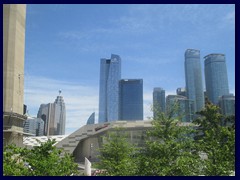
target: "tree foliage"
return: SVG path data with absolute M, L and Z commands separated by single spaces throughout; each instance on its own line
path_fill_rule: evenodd
M 100 161 L 97 166 L 101 169 L 104 169 L 106 173 L 103 175 L 118 176 L 125 176 L 134 175 L 136 170 L 136 164 L 133 157 L 134 154 L 136 149 L 135 148 L 131 143 L 126 140 L 126 134 L 123 133 L 123 129 L 117 129 L 116 132 L 111 132 L 107 134 L 108 135 L 104 137 L 105 142 L 106 141 L 100 149 L 99 148 L 100 155 L 99 157 Z
M 3 174 L 6 176 L 64 176 L 75 175 L 79 172 L 77 171 L 78 165 L 73 161 L 73 157 L 69 154 L 63 154 L 62 151 L 53 146 L 56 141 L 54 140 L 49 140 L 45 143 L 41 143 L 40 147 L 35 147 L 32 149 L 23 148 L 13 145 L 5 146 L 3 156 Z
M 216 106 L 210 103 L 206 103 L 205 108 L 197 114 L 201 116 L 193 122 L 199 126 L 198 130 L 198 134 L 196 136 L 196 143 L 200 151 L 206 153 L 207 158 L 204 162 L 203 170 L 205 175 L 212 175 L 216 176 L 223 175 L 229 175 L 233 171 L 235 171 L 235 116 L 226 117 L 219 113 L 219 107 Z
M 170 116 L 175 113 L 173 113 L 166 115 L 163 113 L 158 113 L 156 117 L 152 120 L 153 129 L 149 131 L 148 135 L 149 139 L 147 140 L 145 145 L 142 149 L 139 155 L 139 162 L 138 175 L 159 176 L 180 176 L 195 175 L 199 174 L 200 157 L 195 146 L 193 136 L 194 128 L 189 126 L 183 126 L 176 116 Z
M 196 176 L 203 175 L 208 176 L 231 175 L 235 170 L 235 116 L 225 117 L 219 113 L 219 108 L 213 104 L 207 103 L 204 109 L 198 113 L 198 118 L 194 122 L 187 125 L 179 121 L 180 118 L 172 111 L 166 114 L 159 112 L 152 121 L 153 128 L 148 131 L 144 146 L 140 147 L 134 147 L 126 140 L 128 139 L 122 137 L 119 131 L 115 134 L 113 134 L 107 138 L 107 142 L 100 151 L 100 160 L 101 168 L 106 170 L 109 174 L 104 175 L 131 175 L 154 176 Z M 201 155 L 206 155 L 205 157 Z

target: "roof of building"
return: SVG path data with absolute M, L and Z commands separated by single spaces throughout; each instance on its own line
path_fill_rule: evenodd
M 36 146 L 40 146 L 40 142 L 39 144 L 40 141 L 42 143 L 47 142 L 48 139 L 52 139 L 51 140 L 55 139 L 57 144 L 59 142 L 61 141 L 69 135 L 55 135 L 53 136 L 41 136 L 27 137 L 23 137 L 23 143 L 25 146 L 29 146 L 31 147 Z

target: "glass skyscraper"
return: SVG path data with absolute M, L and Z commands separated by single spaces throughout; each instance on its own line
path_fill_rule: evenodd
M 228 94 L 230 95 L 224 95 L 219 98 L 219 106 L 221 110 L 221 113 L 228 116 L 231 115 L 235 115 L 235 96 L 232 94 Z
M 226 63 L 224 54 L 210 54 L 206 56 L 205 55 L 204 67 L 205 75 L 206 91 L 206 95 L 209 100 L 214 104 L 218 104 L 219 97 L 224 95 L 228 95 L 229 94 L 229 90 L 227 72 Z
M 120 56 L 112 54 L 110 59 L 106 59 L 104 58 L 100 60 L 100 80 L 99 101 L 99 123 L 114 121 L 118 120 L 119 110 L 119 81 L 121 78 L 121 60 Z
M 120 105 L 119 116 L 119 120 L 125 120 L 129 121 L 134 120 L 143 120 L 143 80 L 141 79 L 121 79 L 119 85 L 120 83 Z
M 192 122 L 192 121 L 194 117 L 194 101 L 192 100 L 187 99 L 187 97 L 178 95 L 168 95 L 166 99 L 166 112 L 168 116 L 176 117 L 179 118 L 180 121 L 185 122 Z
M 153 94 L 153 115 L 155 119 L 158 113 L 165 113 L 165 107 L 166 109 L 165 104 L 166 104 L 165 99 L 165 90 L 161 89 L 163 88 L 156 87 L 155 89 L 154 87 Z
M 191 49 L 187 49 L 185 53 L 185 76 L 186 86 L 187 98 L 194 101 L 194 112 L 200 111 L 204 106 L 204 94 L 203 89 L 202 74 L 200 60 L 200 51 L 198 50 Z
M 31 117 L 28 116 L 27 120 L 24 123 L 24 132 L 31 134 L 34 136 L 43 136 L 44 134 L 44 122 L 41 118 L 37 118 Z

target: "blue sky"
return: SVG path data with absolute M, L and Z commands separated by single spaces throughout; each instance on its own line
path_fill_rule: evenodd
M 119 54 L 122 60 L 122 78 L 142 78 L 144 86 L 144 118 L 151 117 L 152 92 L 154 87 L 163 87 L 166 91 L 166 95 L 175 94 L 177 87 L 185 87 L 184 60 L 184 53 L 187 48 L 199 49 L 201 53 L 202 74 L 205 88 L 203 65 L 205 56 L 211 53 L 222 53 L 226 55 L 226 60 L 230 92 L 235 94 L 235 5 L 195 4 L 174 5 L 170 4 L 141 4 L 111 5 L 101 4 L 97 5 L 77 4 L 73 5 L 61 4 L 45 5 L 27 4 L 25 55 L 25 91 L 24 102 L 27 104 L 30 116 L 36 116 L 40 104 L 54 102 L 58 94 L 58 90 L 62 88 L 62 93 L 66 106 L 66 134 L 72 133 L 80 127 L 86 124 L 88 117 L 95 111 L 98 120 L 98 105 L 100 58 L 110 58 L 111 54 Z

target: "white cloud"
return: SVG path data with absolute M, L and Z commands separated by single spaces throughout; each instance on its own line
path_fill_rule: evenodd
M 152 95 L 152 92 L 148 91 L 149 92 L 145 92 L 143 95 L 143 101 L 144 105 L 143 103 L 144 109 L 144 120 L 146 120 L 153 116 L 152 112 L 151 108 L 152 110 L 152 97 L 153 99 Z

